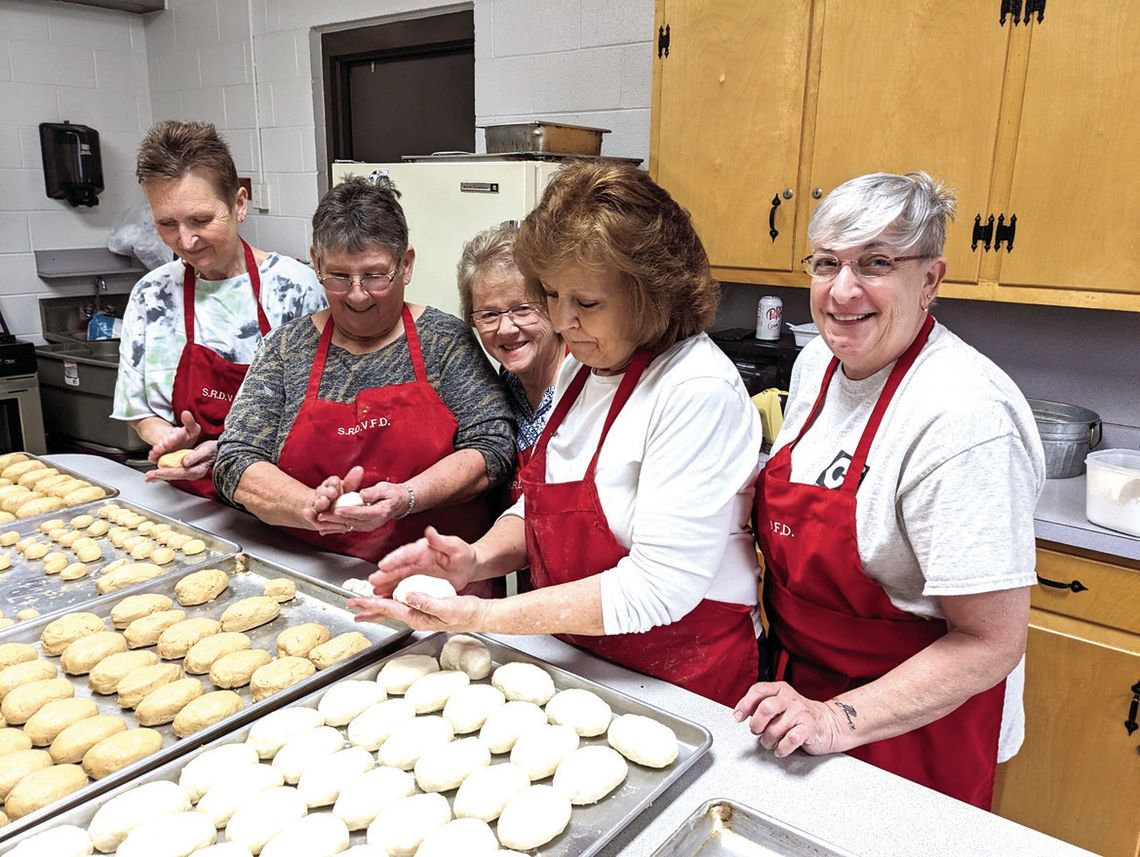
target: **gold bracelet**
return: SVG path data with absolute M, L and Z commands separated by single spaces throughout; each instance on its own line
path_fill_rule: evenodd
M 416 503 L 416 495 L 410 483 L 405 483 L 401 486 L 408 492 L 409 498 L 408 506 L 405 511 L 396 518 L 398 519 L 403 519 L 409 516 L 413 513 Z

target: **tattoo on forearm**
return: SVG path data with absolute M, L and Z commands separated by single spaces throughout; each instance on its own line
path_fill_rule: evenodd
M 852 705 L 837 700 L 832 703 L 841 710 L 846 717 L 848 725 L 850 730 L 854 731 L 856 728 L 853 718 L 857 716 L 856 710 Z

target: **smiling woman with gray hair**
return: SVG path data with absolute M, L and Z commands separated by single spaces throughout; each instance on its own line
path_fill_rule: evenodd
M 764 597 L 774 655 L 774 681 L 755 684 L 737 705 L 735 713 L 779 757 L 801 748 L 811 754 L 843 752 L 988 810 L 991 801 L 996 763 L 1015 754 L 1023 738 L 1022 685 L 1030 586 L 1036 582 L 1033 513 L 1044 479 L 1044 456 L 1031 412 L 1021 392 L 998 367 L 935 321 L 928 311 L 948 268 L 942 255 L 947 221 L 955 211 L 953 193 L 924 173 L 864 175 L 836 188 L 818 207 L 808 229 L 814 252 L 803 261 L 811 280 L 811 310 L 822 335 L 806 347 L 794 367 L 788 413 L 757 486 L 756 533 L 766 561 Z
M 322 548 L 375 561 L 393 547 L 419 537 L 428 525 L 468 538 L 481 535 L 490 524 L 490 509 L 482 494 L 510 474 L 514 447 L 513 424 L 507 399 L 490 365 L 463 323 L 439 310 L 405 302 L 405 290 L 412 277 L 415 257 L 396 190 L 386 182 L 375 185 L 353 177 L 326 193 L 314 216 L 312 258 L 330 307 L 286 325 L 267 339 L 234 403 L 220 444 L 214 479 L 222 496 L 272 524 L 281 525 Z

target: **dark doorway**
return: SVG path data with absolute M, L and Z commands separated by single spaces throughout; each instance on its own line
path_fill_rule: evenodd
M 398 161 L 404 154 L 426 154 L 435 151 L 472 151 L 475 137 L 474 94 L 474 27 L 472 10 L 325 34 L 321 35 L 324 64 L 328 147 L 329 159 L 377 162 Z

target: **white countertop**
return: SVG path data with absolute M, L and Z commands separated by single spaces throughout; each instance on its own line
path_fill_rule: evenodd
M 651 807 L 620 833 L 601 853 L 609 857 L 648 857 L 707 799 L 726 798 L 742 803 L 855 854 L 909 857 L 919 852 L 926 857 L 958 855 L 1006 857 L 1086 854 L 1090 853 L 957 801 L 846 756 L 812 757 L 799 753 L 780 761 L 758 748 L 755 737 L 732 719 L 730 709 L 674 686 L 615 666 L 546 636 L 504 637 L 507 643 L 574 672 L 706 726 L 713 735 L 712 749 Z M 319 577 L 333 580 L 367 576 L 372 566 L 359 560 L 318 552 L 235 510 L 185 494 L 165 485 L 147 485 L 139 473 L 112 461 L 91 456 L 61 455 L 50 458 L 94 479 L 120 488 L 123 498 L 232 539 L 252 553 Z
M 1099 526 L 1088 521 L 1085 516 L 1086 476 L 1082 475 L 1074 478 L 1046 480 L 1044 489 L 1035 511 L 1035 532 L 1038 539 L 1140 562 L 1140 538 Z

